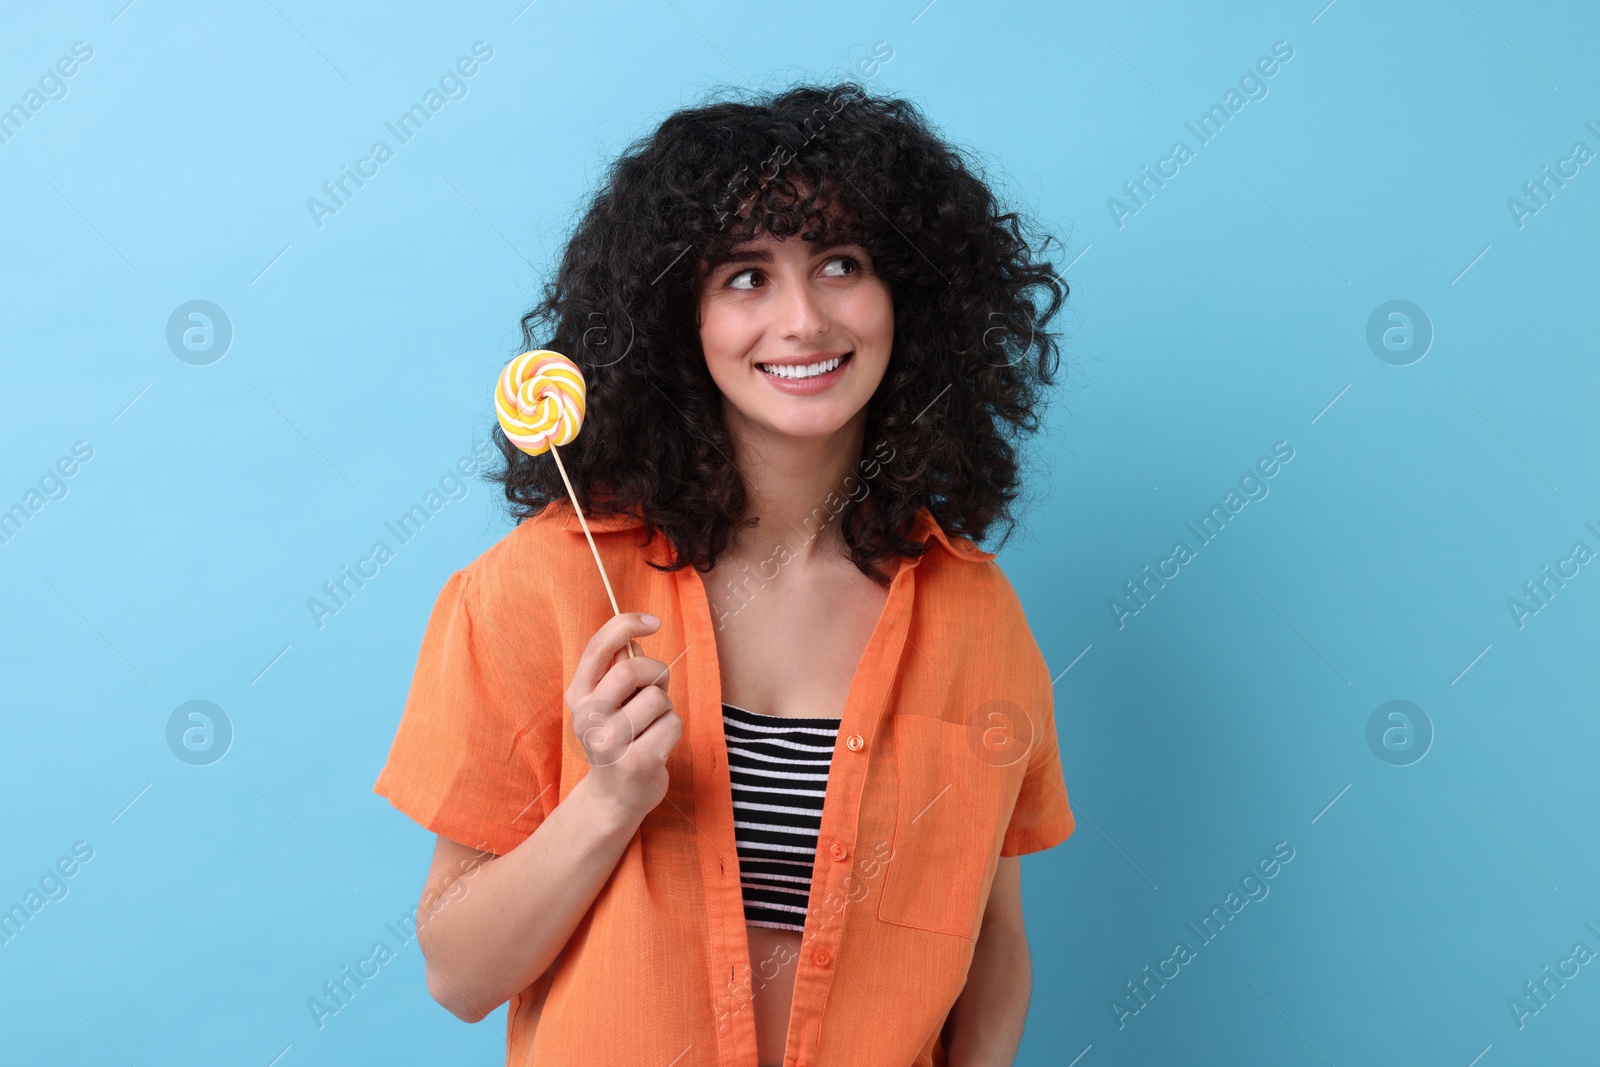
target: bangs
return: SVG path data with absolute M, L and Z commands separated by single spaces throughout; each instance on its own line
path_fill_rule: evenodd
M 758 169 L 743 164 L 730 179 L 726 197 L 716 205 L 711 241 L 700 259 L 695 282 L 700 283 L 719 268 L 737 257 L 737 249 L 765 234 L 779 240 L 797 237 L 815 249 L 850 244 L 859 245 L 873 254 L 872 235 L 865 224 L 865 198 L 847 182 L 836 181 L 826 169 L 796 157 L 775 173 L 771 162 Z
M 838 202 L 817 194 L 800 195 L 785 179 L 779 178 L 752 203 L 746 203 L 740 214 L 725 214 L 722 227 L 710 238 L 710 246 L 701 257 L 696 282 L 703 282 L 721 267 L 738 258 L 744 246 L 765 234 L 783 241 L 796 236 L 812 248 L 831 248 L 838 245 L 860 245 L 871 253 L 870 235 L 856 206 Z

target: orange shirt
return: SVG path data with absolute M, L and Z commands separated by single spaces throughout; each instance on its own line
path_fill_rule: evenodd
M 785 1067 L 944 1065 L 939 1032 L 965 981 L 998 858 L 1052 848 L 1074 830 L 1057 747 L 1050 675 L 1013 588 L 991 554 L 945 533 L 923 507 L 911 537 L 935 542 L 921 559 L 892 558 L 889 597 L 849 688 L 828 780 L 784 1058 Z M 661 532 L 646 550 L 638 518 L 609 516 L 589 522 L 621 609 L 656 614 L 663 625 L 638 646 L 671 668 L 669 693 L 685 730 L 668 760 L 669 792 L 642 823 L 555 964 L 508 1005 L 507 1064 L 756 1067 L 757 1049 L 751 1004 L 752 979 L 735 842 L 714 620 L 701 574 L 691 567 L 667 574 L 645 565 L 670 561 L 670 546 Z M 374 790 L 430 831 L 502 855 L 527 839 L 589 769 L 563 696 L 584 646 L 613 611 L 574 511 L 564 501 L 527 520 L 448 581 L 432 611 L 398 732 Z M 764 576 L 750 570 L 743 595 L 758 597 Z

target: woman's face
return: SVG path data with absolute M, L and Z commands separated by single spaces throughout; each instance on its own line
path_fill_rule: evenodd
M 699 334 L 710 374 L 723 395 L 729 421 L 742 420 L 771 434 L 810 438 L 836 433 L 862 413 L 886 371 L 893 340 L 893 307 L 888 285 L 874 272 L 869 254 L 860 245 L 812 246 L 797 238 L 780 240 L 764 234 L 734 250 L 734 258 L 718 267 L 705 280 L 699 304 Z

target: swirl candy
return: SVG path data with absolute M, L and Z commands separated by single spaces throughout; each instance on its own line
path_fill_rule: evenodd
M 586 388 L 581 369 L 567 357 L 551 350 L 534 350 L 514 358 L 502 372 L 495 394 L 495 407 L 499 424 L 509 440 L 528 455 L 538 455 L 550 450 L 551 446 L 569 444 L 580 431 L 585 412 Z

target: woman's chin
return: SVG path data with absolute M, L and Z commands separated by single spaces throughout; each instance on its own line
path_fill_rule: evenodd
M 813 439 L 821 441 L 834 438 L 847 428 L 856 412 L 843 412 L 839 406 L 830 404 L 825 407 L 818 405 L 816 410 L 807 412 L 795 410 L 792 406 L 781 407 L 775 410 L 769 405 L 765 405 L 756 422 L 765 428 L 767 434 L 802 440 Z

